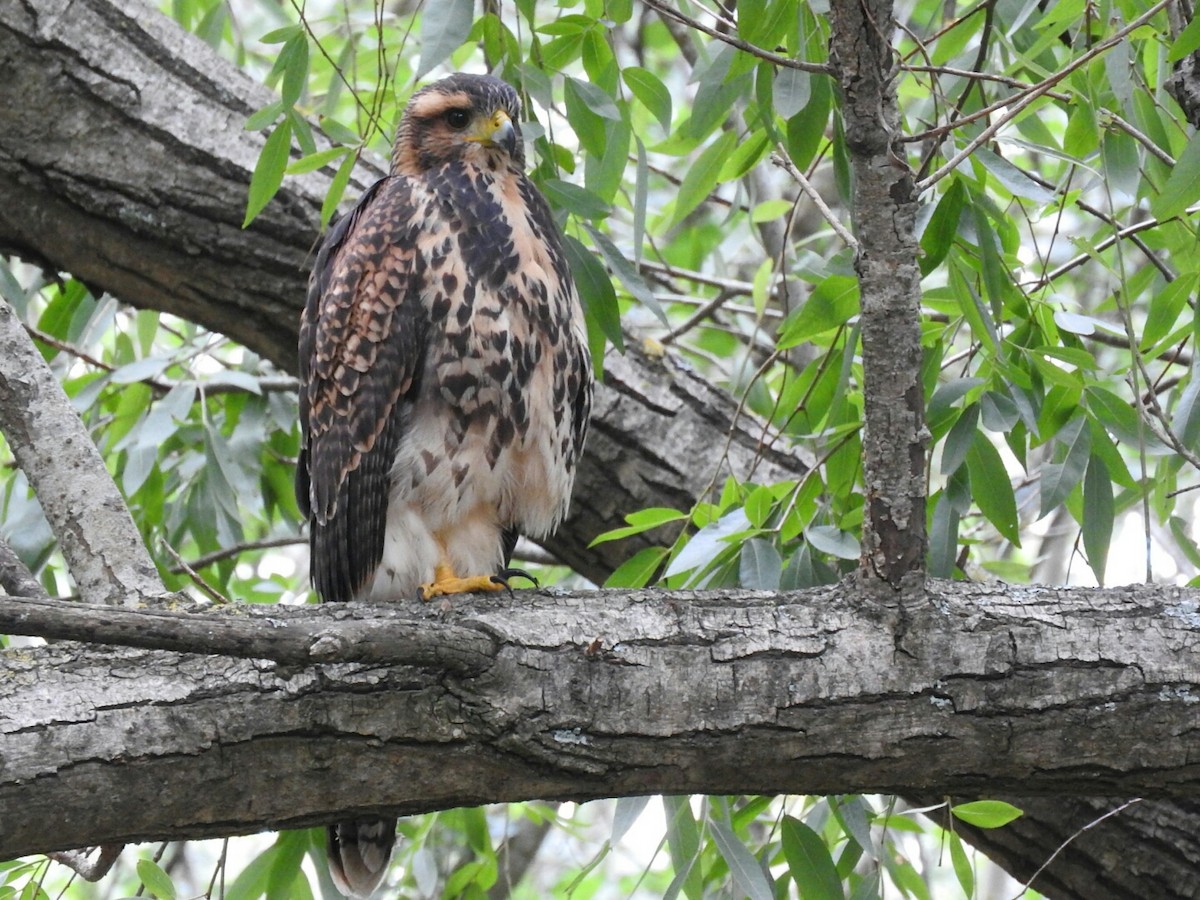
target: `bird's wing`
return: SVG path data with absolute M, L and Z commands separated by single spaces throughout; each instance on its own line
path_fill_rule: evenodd
M 410 179 L 394 176 L 381 180 L 366 193 L 354 211 L 331 228 L 317 255 L 300 330 L 300 407 L 302 446 L 297 473 L 297 496 L 310 521 L 312 584 L 324 601 L 351 600 L 364 586 L 379 563 L 383 548 L 391 468 L 403 427 L 405 399 L 415 394 L 425 355 L 429 317 L 420 295 L 425 266 L 416 241 L 427 225 L 429 208 Z

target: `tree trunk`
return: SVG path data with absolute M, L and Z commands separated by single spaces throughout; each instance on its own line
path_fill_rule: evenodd
M 294 369 L 296 328 L 319 208 L 331 171 L 290 178 L 249 230 L 240 230 L 249 178 L 264 137 L 242 129 L 243 118 L 274 96 L 138 0 L 19 0 L 0 5 L 0 79 L 21 89 L 0 91 L 0 246 L 53 271 L 67 271 L 131 304 L 175 313 L 229 335 L 288 371 Z M 111 763 L 91 754 L 102 741 L 117 760 L 132 739 L 146 754 L 121 769 L 155 771 L 135 810 L 158 819 L 114 828 L 121 834 L 164 837 L 185 822 L 189 833 L 252 830 L 380 802 L 356 750 L 415 775 L 391 784 L 385 802 L 412 809 L 487 798 L 482 788 L 416 801 L 409 787 L 446 762 L 432 747 L 407 749 L 405 736 L 382 740 L 358 690 L 393 685 L 391 704 L 424 698 L 421 728 L 449 727 L 464 707 L 454 695 L 423 693 L 430 671 L 351 665 L 294 670 L 221 658 L 126 651 L 115 655 L 58 647 L 5 656 L 7 687 L 25 692 L 23 705 L 6 704 L 0 723 L 41 721 L 17 735 L 26 763 L 44 746 L 57 762 L 47 778 L 73 780 L 78 792 L 21 788 L 42 812 L 2 794 L 0 821 L 21 823 L 24 850 L 93 841 L 79 833 L 44 843 L 29 831 L 39 822 L 88 821 L 90 813 L 61 814 L 118 797 Z M 1123 675 L 1076 711 L 1072 733 L 1085 740 L 1092 724 L 1107 736 L 1110 700 L 1119 709 L 1161 690 L 1160 722 L 1088 744 L 1062 744 L 1048 723 L 1072 718 L 1052 708 L 1029 720 L 1044 741 L 1026 777 L 990 780 L 991 759 L 979 764 L 971 790 L 1029 792 L 1031 777 L 1073 759 L 1080 765 L 1075 786 L 1102 795 L 1137 790 L 1174 799 L 1136 805 L 1077 839 L 1041 876 L 1054 897 L 1195 897 L 1200 809 L 1181 797 L 1186 781 L 1143 783 L 1142 761 L 1183 744 L 1160 723 L 1189 721 L 1172 684 L 1190 684 L 1196 673 L 1180 662 L 1193 644 L 1195 610 L 1148 622 L 1144 632 L 1109 614 L 1109 592 L 1089 595 L 1090 617 L 1112 625 L 1112 645 L 1139 641 L 1177 622 L 1194 623 L 1175 645 L 1158 648 L 1154 665 L 1180 664 L 1172 678 L 1135 690 L 1130 668 L 1094 654 L 1062 668 L 1079 678 Z M 725 468 L 765 482 L 801 474 L 807 461 L 772 443 L 760 425 L 678 363 L 633 354 L 609 360 L 572 516 L 548 547 L 595 581 L 655 535 L 587 548 L 594 533 L 619 525 L 622 513 L 650 505 L 685 507 Z M 569 684 L 576 716 L 523 749 L 512 733 L 502 746 L 479 737 L 479 767 L 464 776 L 512 798 L 546 760 L 528 760 L 535 746 L 548 753 L 550 772 L 569 772 L 569 785 L 547 787 L 548 794 L 591 797 L 620 786 L 586 761 L 607 748 L 572 742 L 575 727 L 590 736 L 595 720 L 631 708 L 623 694 L 607 709 L 609 679 L 641 676 L 673 685 L 676 669 L 643 671 L 601 658 Z M 936 732 L 902 742 L 900 735 L 940 712 L 932 689 L 894 724 L 868 727 L 885 696 L 851 702 L 863 714 L 839 732 L 825 726 L 830 710 L 797 714 L 813 730 L 774 746 L 785 762 L 801 751 L 830 759 L 874 734 L 884 754 L 865 769 L 877 773 L 887 756 L 910 757 L 937 740 Z M 250 742 L 243 758 L 236 735 L 259 718 L 266 683 L 309 706 L 310 772 L 328 773 L 332 758 L 347 757 L 346 784 L 309 774 L 308 799 L 295 808 L 273 809 L 292 789 L 278 770 L 288 735 Z M 1020 802 L 1028 816 L 1000 831 L 969 835 L 1014 872 L 1030 874 L 1104 802 L 1035 798 Z M 654 746 L 654 762 L 625 792 L 667 790 L 667 774 L 678 774 L 677 790 L 752 789 L 744 764 L 726 783 L 715 778 L 721 762 L 700 756 L 693 776 L 644 737 L 636 746 Z M 244 706 L 227 733 L 182 714 L 204 706 L 200 684 L 226 688 L 225 673 L 236 673 Z M 1003 671 L 966 680 L 983 692 L 1025 689 L 1027 704 L 1062 691 L 1048 664 L 1019 676 Z M 868 787 L 852 764 L 824 782 L 800 773 L 766 789 L 844 791 Z M 572 651 L 544 649 L 548 656 L 580 657 L 597 636 L 608 650 L 622 629 L 606 618 L 588 635 L 583 618 Z M 863 674 L 917 664 L 878 635 L 877 659 L 858 651 Z M 1084 746 L 1108 754 L 1122 745 L 1130 757 L 1109 771 L 1074 757 Z M 949 786 L 923 776 L 905 785 L 895 772 L 869 786 L 912 792 Z M 383 172 L 382 162 L 363 160 L 348 191 L 353 197 Z M 223 824 L 202 809 L 240 796 L 243 810 Z M 175 739 L 193 740 L 193 757 L 153 756 Z M 707 607 L 689 602 L 666 608 L 690 623 Z M 162 791 L 161 783 L 174 785 L 175 766 L 193 780 L 192 790 Z M 686 708 L 673 686 L 670 707 L 702 717 L 720 708 Z M 1104 860 L 1109 880 L 1102 891 L 1086 860 Z M 1012 754 L 1007 730 L 999 728 L 991 754 Z M 752 662 L 756 673 L 776 652 L 769 640 Z M 518 611 L 504 604 L 493 609 L 509 629 Z M 8 741 L 0 750 L 0 776 L 10 783 Z M 722 627 L 727 642 L 742 629 L 736 615 Z M 613 617 L 626 601 L 605 596 L 603 610 Z M 924 640 L 953 641 L 934 622 Z M 90 702 L 77 702 L 74 685 L 88 686 Z M 1067 641 L 1072 633 L 1047 625 L 1047 635 Z M 327 692 L 318 688 L 316 672 L 335 679 Z M 731 684 L 733 664 L 709 690 Z M 162 705 L 137 707 L 156 690 Z M 961 668 L 957 658 L 942 657 L 949 671 Z M 920 685 L 897 683 L 904 697 Z M 1136 874 L 1162 872 L 1157 882 Z M 1186 774 L 1179 759 L 1170 774 Z
M 831 5 L 831 60 L 841 86 L 846 142 L 854 173 L 854 230 L 858 241 L 855 264 L 860 289 L 864 404 L 863 465 L 867 511 L 863 526 L 863 564 L 869 575 L 897 588 L 905 581 L 919 581 L 925 572 L 926 539 L 924 390 L 921 379 L 920 283 L 914 227 L 918 196 L 899 142 L 892 43 L 892 0 L 836 0 Z

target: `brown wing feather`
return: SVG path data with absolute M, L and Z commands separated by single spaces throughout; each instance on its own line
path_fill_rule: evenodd
M 372 187 L 352 213 L 332 228 L 317 256 L 301 327 L 300 344 L 302 450 L 297 476 L 297 494 L 310 519 L 311 569 L 313 585 L 323 601 L 352 600 L 378 566 L 383 551 L 390 469 L 404 429 L 405 400 L 414 393 L 426 350 L 428 318 L 419 293 L 425 262 L 414 249 L 424 211 L 408 178 L 391 176 Z

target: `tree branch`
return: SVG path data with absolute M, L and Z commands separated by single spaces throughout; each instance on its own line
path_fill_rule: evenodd
M 473 629 L 441 624 L 414 629 L 413 621 L 388 607 L 365 616 L 357 605 L 333 607 L 333 616 L 313 618 L 304 607 L 276 605 L 262 606 L 242 605 L 216 608 L 171 597 L 158 598 L 159 609 L 122 610 L 78 602 L 28 597 L 0 597 L 0 633 L 136 648 L 217 655 L 231 658 L 267 660 L 288 665 L 305 665 L 323 662 L 349 662 L 389 665 L 433 666 L 462 674 L 481 670 L 495 654 L 494 640 L 487 634 Z
M 140 593 L 162 593 L 164 588 L 123 499 L 90 436 L 59 383 L 7 302 L 0 298 L 0 427 L 19 466 L 30 481 L 58 541 L 81 595 L 95 603 L 134 602 Z
M 925 451 L 928 435 L 924 420 L 925 395 L 921 379 L 920 286 L 915 229 L 917 198 L 913 176 L 901 152 L 890 40 L 893 20 L 892 0 L 836 0 L 831 6 L 831 57 L 842 88 L 846 141 L 853 168 L 856 247 L 855 267 L 860 287 L 864 409 L 863 466 L 867 508 L 863 526 L 863 569 L 896 588 L 907 578 L 924 575 L 926 554 Z
M 486 664 L 465 675 L 426 654 L 401 667 L 368 662 L 351 640 L 317 666 L 280 665 L 256 660 L 64 644 L 0 655 L 0 821 L 0 857 L 102 843 L 194 837 L 309 825 L 347 814 L 401 813 L 534 797 L 577 800 L 648 793 L 796 793 L 929 791 L 937 796 L 1045 792 L 1067 795 L 1194 796 L 1199 783 L 1179 730 L 1200 688 L 1191 658 L 1197 643 L 1196 603 L 1191 591 L 1158 587 L 1102 591 L 1022 589 L 945 582 L 932 585 L 917 609 L 874 604 L 851 586 L 779 595 L 743 592 L 522 593 L 515 601 L 462 597 L 445 610 L 422 604 L 323 606 L 165 616 L 157 612 L 123 612 L 154 623 L 147 631 L 213 649 L 223 639 L 213 621 L 253 620 L 277 647 L 310 648 L 313 634 L 410 634 L 411 645 L 462 652 Z M 241 655 L 241 637 L 227 641 Z

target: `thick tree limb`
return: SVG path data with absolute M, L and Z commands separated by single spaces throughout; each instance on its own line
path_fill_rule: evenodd
M 12 308 L 0 298 L 0 428 L 16 460 L 33 487 L 58 541 L 82 597 L 97 603 L 133 602 L 140 593 L 161 593 L 165 590 L 121 495 L 112 480 L 93 441 L 50 368 L 34 346 Z
M 99 843 L 212 835 L 313 824 L 344 813 L 401 812 L 525 798 L 579 799 L 665 792 L 737 793 L 924 792 L 970 796 L 1003 792 L 1194 797 L 1200 781 L 1180 724 L 1189 722 L 1200 678 L 1190 659 L 1200 644 L 1193 592 L 1153 587 L 1096 592 L 943 583 L 932 586 L 919 610 L 874 604 L 849 586 L 780 596 L 749 592 L 560 594 L 523 591 L 517 600 L 463 598 L 445 610 L 423 605 L 303 607 L 260 615 L 284 623 L 277 643 L 308 647 L 309 634 L 375 621 L 406 627 L 428 644 L 460 642 L 464 630 L 492 649 L 484 668 L 465 678 L 439 666 L 342 663 L 300 667 L 222 657 L 62 645 L 0 656 L 0 822 L 0 856 Z M 179 634 L 214 635 L 207 615 L 171 626 Z

